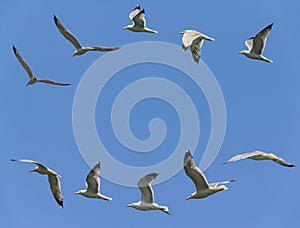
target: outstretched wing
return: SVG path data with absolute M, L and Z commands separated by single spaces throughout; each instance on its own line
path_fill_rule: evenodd
M 23 58 L 21 56 L 15 46 L 13 46 L 13 49 L 14 53 L 18 60 L 26 71 L 30 78 L 33 78 L 34 76 L 30 68 Z
M 147 203 L 153 203 L 154 201 L 154 197 L 153 190 L 151 184 L 153 181 L 158 175 L 158 173 L 151 173 L 143 177 L 139 180 L 137 184 L 141 192 L 141 201 Z
M 130 20 L 132 20 L 140 11 L 140 5 L 139 3 L 129 15 Z
M 92 51 L 96 51 L 107 52 L 117 50 L 120 48 L 118 47 L 109 47 L 95 46 Z
M 99 179 L 100 173 L 100 162 L 98 162 L 89 173 L 86 178 L 87 191 L 90 192 L 94 193 L 98 193 L 100 189 L 100 177 Z
M 223 164 L 225 164 L 236 161 L 247 158 L 250 158 L 254 156 L 263 156 L 267 153 L 260 151 L 255 151 L 251 152 L 240 154 L 234 156 L 230 159 Z
M 142 28 L 146 26 L 145 14 L 145 10 L 144 9 L 140 11 L 139 12 L 136 16 L 134 16 L 132 20 L 133 20 L 134 24 L 136 27 L 140 27 Z
M 81 47 L 80 43 L 78 41 L 74 35 L 68 30 L 64 27 L 55 15 L 54 14 L 53 18 L 56 25 L 56 26 L 60 32 L 67 40 L 71 42 L 76 49 L 80 49 Z
M 37 82 L 39 82 L 49 84 L 63 86 L 68 86 L 72 84 L 66 83 L 62 83 L 51 80 L 45 79 L 38 79 Z
M 33 160 L 25 159 L 11 159 L 11 161 L 14 161 L 28 163 L 32 163 L 38 165 L 40 167 L 44 168 L 45 169 L 49 169 L 47 167 L 40 163 Z
M 58 203 L 61 208 L 63 208 L 63 199 L 61 191 L 60 182 L 58 177 L 50 174 L 48 175 L 48 179 L 50 186 L 51 191 L 57 203 Z
M 253 37 L 246 41 L 246 44 L 250 52 L 254 53 L 258 55 L 260 55 L 262 54 L 266 43 L 266 39 L 268 35 L 272 28 L 273 24 L 272 22 L 271 24 L 267 26 L 257 34 Z M 252 46 L 251 44 L 252 42 Z

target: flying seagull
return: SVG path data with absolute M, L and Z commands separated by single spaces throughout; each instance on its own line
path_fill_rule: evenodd
M 32 172 L 36 172 L 43 175 L 48 175 L 48 179 L 50 186 L 51 191 L 56 201 L 62 209 L 63 207 L 63 200 L 60 188 L 60 182 L 58 177 L 59 175 L 54 171 L 48 168 L 42 164 L 38 162 L 32 160 L 24 159 L 18 159 L 20 160 L 15 159 L 11 159 L 11 161 L 23 162 L 28 163 L 32 163 L 37 165 L 38 166 L 33 169 L 29 171 Z
M 271 23 L 257 34 L 249 39 L 245 41 L 245 45 L 248 47 L 248 50 L 244 50 L 237 53 L 242 54 L 243 54 L 249 58 L 254 59 L 260 60 L 268 62 L 273 62 L 273 61 L 263 56 L 263 52 L 266 42 L 267 37 L 272 28 L 273 24 L 274 23 Z
M 184 169 L 188 177 L 192 180 L 195 185 L 196 189 L 196 191 L 186 198 L 186 200 L 193 199 L 204 198 L 209 196 L 215 193 L 221 191 L 229 189 L 224 185 L 223 184 L 225 184 L 236 181 L 237 180 L 231 180 L 222 182 L 212 183 L 209 184 L 206 179 L 206 178 L 199 168 L 196 166 L 194 161 L 192 155 L 189 150 L 188 150 L 185 155 L 184 160 Z M 221 186 L 218 185 L 221 184 L 223 185 L 219 185 Z
M 134 21 L 132 25 L 128 25 L 122 28 L 124 30 L 129 30 L 135 32 L 143 32 L 154 33 L 158 33 L 157 31 L 150 29 L 146 27 L 145 12 L 145 10 L 144 9 L 140 10 L 140 5 L 138 4 L 135 8 L 129 15 L 130 20 Z
M 283 166 L 290 167 L 294 167 L 296 166 L 285 161 L 281 158 L 271 153 L 267 153 L 260 151 L 254 151 L 252 152 L 241 154 L 239 154 L 233 157 L 226 162 L 223 164 L 225 164 L 243 159 L 248 158 L 248 159 L 257 160 L 271 160 Z
M 37 82 L 40 82 L 49 84 L 63 86 L 67 86 L 71 84 L 67 84 L 54 81 L 46 79 L 38 79 L 32 72 L 27 63 L 23 59 L 19 53 L 15 46 L 13 46 L 13 49 L 14 53 L 18 60 L 26 71 L 30 78 L 26 86 L 31 85 Z
M 87 189 L 85 190 L 81 190 L 74 193 L 75 194 L 79 194 L 88 198 L 97 198 L 109 201 L 113 199 L 111 198 L 110 198 L 101 194 L 100 195 L 99 189 L 100 191 L 100 177 L 99 179 L 100 173 L 100 163 L 99 161 L 89 173 L 86 178 L 86 183 Z
M 53 15 L 54 21 L 56 25 L 56 26 L 60 32 L 66 39 L 72 43 L 76 50 L 75 51 L 72 56 L 76 56 L 81 55 L 89 51 L 96 51 L 105 52 L 117 50 L 120 48 L 118 47 L 108 47 L 96 46 L 92 47 L 86 46 L 88 47 L 82 47 L 79 42 L 73 34 L 68 30 L 64 27 L 55 15 Z
M 151 184 L 153 181 L 158 175 L 158 173 L 151 173 L 143 177 L 139 180 L 137 184 L 141 192 L 141 199 L 139 202 L 135 203 L 127 204 L 127 207 L 132 207 L 138 210 L 144 210 L 142 211 L 149 210 L 160 210 L 165 213 L 169 215 L 168 209 L 169 208 L 165 206 L 161 206 L 155 203 L 154 202 L 154 197 L 153 190 Z

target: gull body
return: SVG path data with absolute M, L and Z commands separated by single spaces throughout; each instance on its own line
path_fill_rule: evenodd
M 72 56 L 77 56 L 82 55 L 87 52 L 90 51 L 96 51 L 105 52 L 117 50 L 120 48 L 118 47 L 108 47 L 96 46 L 92 47 L 86 46 L 88 47 L 82 47 L 79 42 L 76 38 L 70 31 L 66 29 L 55 15 L 53 17 L 56 26 L 60 32 L 68 41 L 72 43 L 75 48 L 75 50 Z
M 295 167 L 295 165 L 287 162 L 281 158 L 271 153 L 266 153 L 262 151 L 252 151 L 254 152 L 245 153 L 236 155 L 227 161 L 225 164 L 229 163 L 243 159 L 247 158 L 250 159 L 259 161 L 264 160 L 270 160 L 275 162 L 283 166 L 290 167 Z
M 29 80 L 26 86 L 31 85 L 37 82 L 39 82 L 49 84 L 63 86 L 67 86 L 71 84 L 62 83 L 51 80 L 45 79 L 38 79 L 32 72 L 29 66 L 26 62 L 21 56 L 15 46 L 13 44 L 13 49 L 14 53 L 17 58 L 17 59 L 20 63 L 27 73 L 29 77 Z
M 108 197 L 104 195 L 103 195 L 99 192 L 100 190 L 100 177 L 99 179 L 100 173 L 100 163 L 99 161 L 89 173 L 86 178 L 86 183 L 87 189 L 85 190 L 81 190 L 74 193 L 74 194 L 78 194 L 84 196 L 88 198 L 96 198 L 109 201 L 113 199 Z
M 182 47 L 185 52 L 190 46 L 190 49 L 195 62 L 198 64 L 200 59 L 201 52 L 201 48 L 203 44 L 204 40 L 213 41 L 214 41 L 214 39 L 203 34 L 197 31 L 193 30 L 185 30 L 179 33 L 182 34 L 183 34 L 182 41 Z
M 228 189 L 224 184 L 225 184 L 236 181 L 237 180 L 232 180 L 221 182 L 213 183 L 209 184 L 206 179 L 206 178 L 199 168 L 196 166 L 194 161 L 192 155 L 189 150 L 188 150 L 185 155 L 184 160 L 184 169 L 187 175 L 193 182 L 196 188 L 196 192 L 193 193 L 186 198 L 186 200 L 193 199 L 205 198 L 211 195 L 220 191 L 226 190 Z
M 132 25 L 128 25 L 122 28 L 124 30 L 129 30 L 135 32 L 140 32 L 155 33 L 159 33 L 156 31 L 146 27 L 145 12 L 145 11 L 143 8 L 141 11 L 140 6 L 141 5 L 137 5 L 133 11 L 129 14 L 129 18 L 133 21 L 133 24 Z
M 47 175 L 48 177 L 48 183 L 49 181 L 51 191 L 56 201 L 62 209 L 63 207 L 63 200 L 61 192 L 60 182 L 58 176 L 59 176 L 56 172 L 52 170 L 40 163 L 32 160 L 24 159 L 18 159 L 20 160 L 15 159 L 11 159 L 11 161 L 21 162 L 28 163 L 32 163 L 37 165 L 38 166 L 33 169 L 29 171 L 32 172 L 36 172 L 42 175 Z
M 153 190 L 151 184 L 153 181 L 158 175 L 158 173 L 151 173 L 139 179 L 138 184 L 137 184 L 141 192 L 141 199 L 140 201 L 135 203 L 127 204 L 127 207 L 131 207 L 136 209 L 139 210 L 145 211 L 150 210 L 159 210 L 167 214 L 169 214 L 169 212 L 168 207 L 164 206 L 161 206 L 156 203 L 154 203 L 154 197 Z
M 271 24 L 267 26 L 257 34 L 246 41 L 245 40 L 245 44 L 248 48 L 248 50 L 244 50 L 237 53 L 242 54 L 248 57 L 249 58 L 263 61 L 267 62 L 271 62 L 273 61 L 263 56 L 263 53 L 268 35 L 272 28 L 273 24 L 272 22 Z

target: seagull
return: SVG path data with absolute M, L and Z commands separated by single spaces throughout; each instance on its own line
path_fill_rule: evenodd
M 85 190 L 81 190 L 74 193 L 75 194 L 79 194 L 88 198 L 97 198 L 109 201 L 113 199 L 111 198 L 110 198 L 101 194 L 100 195 L 99 189 L 100 191 L 100 177 L 99 179 L 100 173 L 100 163 L 99 161 L 89 173 L 86 178 L 86 183 L 87 189 Z
M 241 154 L 239 154 L 233 157 L 226 162 L 223 164 L 225 164 L 243 159 L 248 158 L 248 159 L 257 160 L 271 160 L 283 166 L 290 167 L 294 167 L 296 166 L 285 161 L 281 158 L 271 153 L 267 153 L 260 151 L 254 151 L 252 152 Z
M 127 207 L 132 207 L 138 210 L 144 210 L 142 211 L 149 210 L 160 210 L 165 213 L 169 215 L 170 215 L 169 210 L 168 212 L 168 207 L 164 206 L 161 206 L 155 203 L 154 202 L 154 197 L 153 190 L 151 184 L 153 181 L 158 175 L 158 173 L 151 173 L 143 177 L 139 180 L 137 184 L 141 192 L 141 199 L 139 202 L 135 203 L 127 204 Z
M 49 84 L 63 86 L 67 86 L 71 84 L 66 84 L 50 80 L 46 79 L 38 79 L 32 72 L 30 68 L 26 62 L 23 59 L 14 45 L 13 44 L 13 49 L 14 53 L 18 60 L 26 71 L 30 78 L 26 86 L 31 85 L 37 82 L 40 82 Z
M 38 166 L 28 172 L 36 172 L 43 175 L 48 175 L 48 183 L 49 181 L 51 191 L 56 201 L 61 208 L 63 208 L 63 201 L 60 184 L 59 177 L 58 179 L 59 175 L 56 172 L 48 168 L 42 164 L 38 162 L 32 160 L 24 159 L 18 159 L 20 160 L 15 159 L 11 159 L 11 161 L 22 162 L 28 163 L 32 163 L 37 165 Z
M 132 25 L 128 25 L 122 28 L 124 30 L 129 30 L 135 32 L 143 32 L 154 33 L 158 33 L 157 31 L 150 29 L 146 27 L 145 13 L 145 9 L 140 10 L 140 5 L 138 4 L 135 8 L 129 15 L 130 20 L 134 21 Z
M 203 34 L 197 31 L 193 30 L 185 30 L 179 33 L 182 34 L 183 34 L 182 41 L 182 47 L 185 52 L 190 46 L 191 52 L 195 62 L 198 64 L 200 59 L 200 50 L 203 44 L 204 40 L 213 41 L 214 41 L 214 39 Z
M 55 21 L 56 26 L 60 32 L 67 40 L 71 42 L 76 49 L 72 56 L 78 56 L 83 54 L 89 51 L 96 51 L 105 52 L 117 50 L 120 48 L 118 47 L 108 47 L 96 46 L 92 47 L 86 46 L 88 47 L 82 47 L 79 42 L 73 34 L 68 30 L 64 27 L 55 15 L 53 15 L 54 23 Z
M 204 198 L 209 196 L 215 193 L 221 191 L 229 189 L 224 185 L 223 184 L 226 184 L 231 182 L 235 182 L 237 180 L 231 180 L 222 182 L 212 183 L 209 184 L 206 179 L 206 178 L 199 168 L 197 167 L 196 166 L 194 161 L 192 155 L 189 150 L 188 150 L 185 155 L 184 160 L 184 169 L 188 177 L 192 178 L 191 179 L 194 183 L 196 187 L 196 191 L 186 198 L 186 200 L 193 199 Z M 219 186 L 219 184 L 222 184 L 222 185 Z
M 267 37 L 273 25 L 273 23 L 271 23 L 257 34 L 249 39 L 245 41 L 245 44 L 248 48 L 248 50 L 244 50 L 237 53 L 242 54 L 243 54 L 249 58 L 254 59 L 260 60 L 268 62 L 273 62 L 273 61 L 263 56 L 263 52 L 266 42 Z

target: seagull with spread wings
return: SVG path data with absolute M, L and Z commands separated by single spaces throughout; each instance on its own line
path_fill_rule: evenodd
M 272 22 L 257 34 L 249 39 L 245 41 L 245 44 L 248 48 L 248 50 L 244 50 L 237 53 L 242 54 L 248 57 L 248 58 L 260 60 L 268 62 L 273 62 L 273 61 L 263 56 L 263 53 L 265 46 L 268 34 L 269 34 L 272 28 L 273 24 Z
M 236 181 L 237 180 L 232 180 L 220 182 L 212 183 L 209 184 L 206 179 L 206 178 L 199 168 L 196 166 L 194 161 L 192 155 L 189 150 L 188 150 L 185 155 L 184 160 L 184 169 L 187 175 L 193 182 L 196 188 L 196 191 L 186 198 L 186 200 L 204 198 L 209 196 L 220 191 L 227 190 L 228 188 L 223 184 L 225 184 Z
M 29 80 L 26 86 L 31 85 L 37 82 L 39 82 L 49 84 L 63 86 L 67 86 L 71 84 L 67 84 L 58 82 L 52 80 L 44 79 L 38 79 L 32 72 L 30 68 L 23 58 L 21 56 L 15 46 L 13 46 L 13 50 L 15 55 L 20 63 L 26 71 L 29 77 Z
M 60 182 L 58 177 L 59 175 L 54 171 L 48 168 L 42 164 L 38 162 L 32 160 L 24 159 L 18 159 L 20 160 L 15 159 L 11 159 L 11 161 L 21 162 L 28 163 L 32 163 L 37 165 L 38 166 L 33 169 L 29 171 L 32 172 L 36 172 L 43 175 L 48 175 L 48 183 L 49 181 L 51 191 L 56 201 L 62 209 L 63 207 L 63 200 L 61 191 Z
M 252 151 L 254 152 L 245 153 L 236 155 L 230 159 L 226 162 L 224 164 L 230 163 L 236 161 L 248 158 L 249 159 L 261 161 L 259 160 L 271 160 L 283 166 L 290 167 L 295 167 L 295 165 L 287 162 L 281 158 L 271 153 L 267 153 L 260 151 Z
M 105 52 L 117 50 L 120 48 L 118 47 L 110 47 L 96 46 L 92 47 L 86 46 L 88 47 L 82 47 L 79 42 L 73 34 L 62 25 L 58 18 L 54 15 L 53 16 L 54 21 L 56 25 L 56 26 L 60 32 L 68 41 L 72 43 L 76 50 L 75 51 L 72 56 L 78 56 L 83 54 L 89 51 L 96 51 Z
M 135 203 L 127 204 L 127 207 L 132 207 L 138 210 L 146 211 L 147 210 L 159 210 L 167 214 L 169 214 L 168 209 L 169 208 L 165 206 L 161 206 L 155 203 L 154 202 L 154 197 L 153 190 L 151 184 L 153 181 L 158 175 L 158 173 L 151 173 L 143 177 L 139 180 L 137 184 L 140 190 L 141 194 L 141 199 L 139 202 Z
M 154 33 L 158 33 L 157 31 L 150 29 L 146 27 L 145 13 L 145 9 L 140 10 L 140 5 L 138 4 L 135 8 L 129 15 L 130 20 L 134 21 L 132 25 L 128 25 L 122 28 L 124 30 L 129 30 L 135 32 L 143 32 Z
M 79 194 L 88 198 L 96 198 L 105 200 L 109 201 L 113 199 L 99 193 L 100 190 L 100 162 L 98 162 L 89 173 L 86 178 L 86 183 L 87 189 L 85 190 L 81 190 L 74 193 L 75 194 Z
M 200 50 L 203 44 L 204 40 L 213 41 L 214 41 L 214 39 L 203 34 L 197 31 L 193 30 L 185 30 L 179 33 L 182 34 L 183 34 L 182 41 L 182 47 L 185 52 L 190 46 L 190 49 L 195 62 L 198 64 L 200 59 L 200 55 L 201 51 Z

